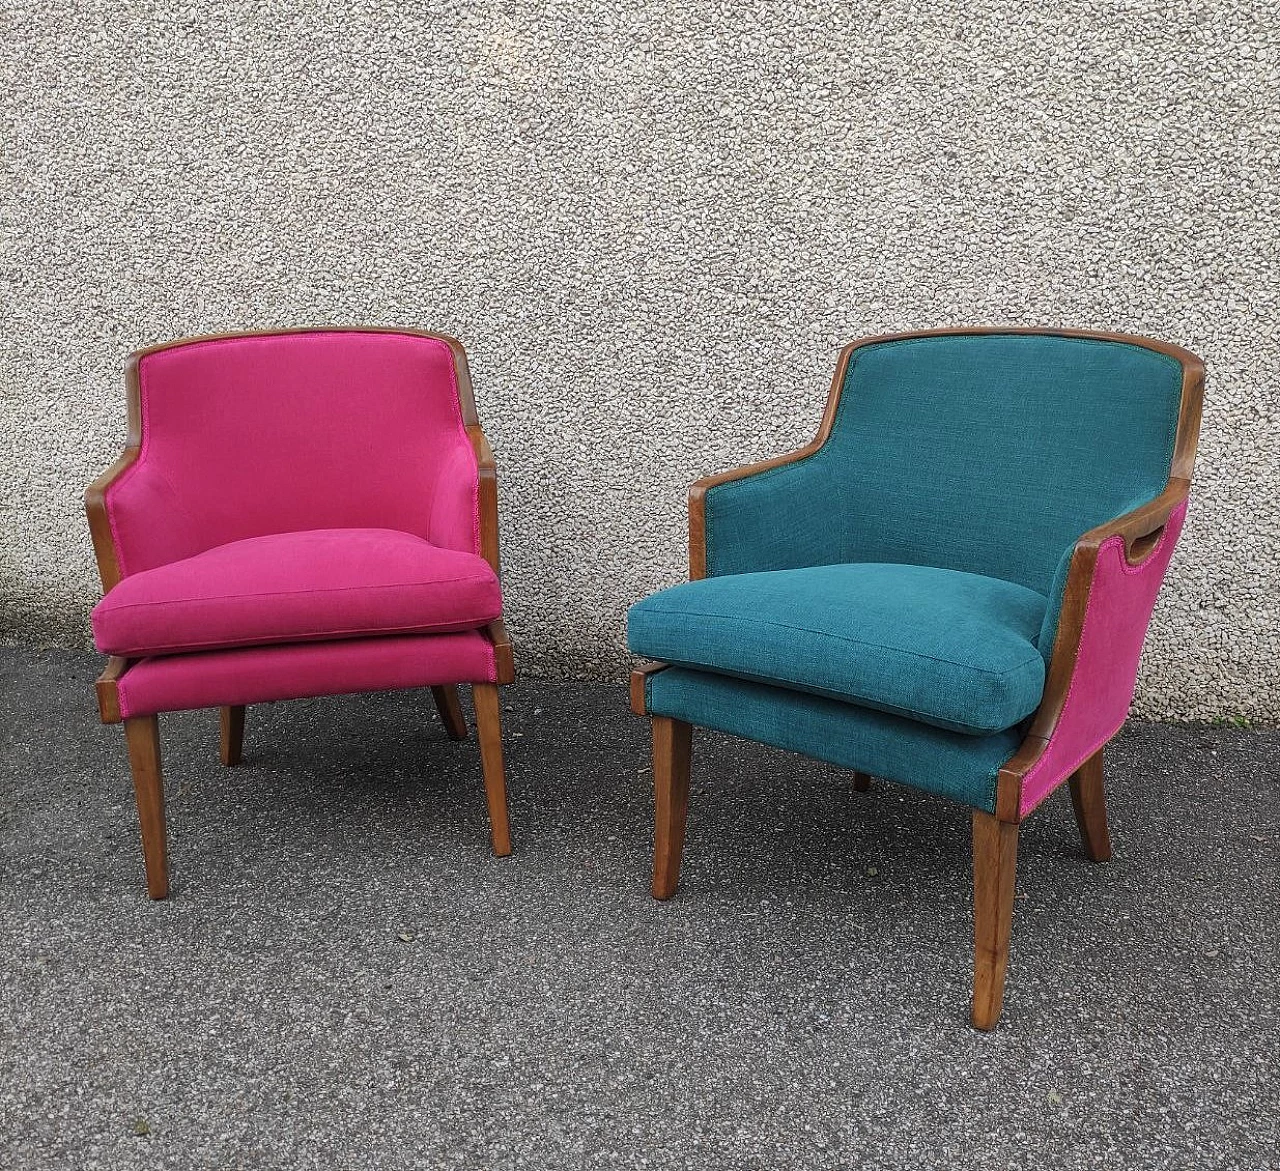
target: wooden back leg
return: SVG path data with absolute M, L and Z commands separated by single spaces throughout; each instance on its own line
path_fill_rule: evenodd
M 672 897 L 677 889 L 686 829 L 691 757 L 691 725 L 686 722 L 656 715 L 652 720 L 653 754 L 653 771 L 655 794 L 655 850 L 652 886 L 653 897 L 662 901 Z
M 1112 857 L 1103 784 L 1103 754 L 1101 750 L 1089 758 L 1068 781 L 1075 816 L 1085 850 L 1090 859 L 1096 862 L 1106 862 Z
M 220 760 L 223 765 L 229 767 L 237 766 L 241 763 L 246 709 L 242 704 L 237 706 L 224 706 L 220 708 Z
M 467 730 L 465 719 L 460 704 L 457 685 L 432 686 L 431 693 L 446 734 L 452 741 L 461 741 L 466 738 Z
M 995 816 L 975 809 L 973 817 L 975 941 L 972 1023 L 975 1028 L 985 1031 L 994 1028 L 1002 1013 L 1004 985 L 1009 951 L 1015 883 L 1018 825 L 998 820 Z
M 148 892 L 151 898 L 158 900 L 166 898 L 169 892 L 167 861 L 167 833 L 157 716 L 151 715 L 123 720 L 135 790 L 142 840 Z
M 492 845 L 495 855 L 502 857 L 511 854 L 511 846 L 503 755 L 499 689 L 495 683 L 475 683 L 472 688 L 490 823 Z

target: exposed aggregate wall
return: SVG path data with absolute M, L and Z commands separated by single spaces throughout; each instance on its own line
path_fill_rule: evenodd
M 1148 716 L 1280 718 L 1280 34 L 1270 1 L 1242 2 L 716 3 L 458 3 L 160 4 L 8 0 L 3 9 L 0 228 L 1 615 L 7 640 L 83 644 L 97 583 L 79 495 L 123 440 L 122 361 L 131 349 L 185 334 L 303 324 L 398 324 L 453 332 L 468 345 L 482 418 L 499 458 L 505 580 L 520 665 L 530 673 L 617 679 L 626 667 L 622 633 L 626 604 L 684 574 L 686 484 L 696 476 L 791 448 L 812 436 L 840 344 L 866 334 L 953 324 L 1065 324 L 1152 334 L 1193 348 L 1210 366 L 1205 421 L 1192 514 L 1149 636 L 1135 709 Z

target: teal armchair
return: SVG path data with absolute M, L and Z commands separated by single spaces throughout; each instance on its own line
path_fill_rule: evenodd
M 1018 824 L 1067 781 L 1086 850 L 1098 862 L 1111 856 L 1101 778 L 1102 749 L 1127 716 L 1146 627 L 1185 514 L 1200 417 L 1204 367 L 1197 357 L 1175 346 L 1132 336 L 1065 331 L 958 330 L 871 338 L 843 350 L 817 438 L 798 452 L 698 481 L 690 491 L 690 580 L 638 602 L 628 613 L 628 645 L 643 661 L 632 677 L 632 709 L 652 718 L 656 821 L 653 895 L 666 900 L 676 891 L 686 823 L 692 726 L 715 728 L 847 767 L 862 791 L 873 775 L 949 797 L 973 809 L 975 924 L 973 1024 L 989 1030 L 1001 1015 L 1011 924 Z

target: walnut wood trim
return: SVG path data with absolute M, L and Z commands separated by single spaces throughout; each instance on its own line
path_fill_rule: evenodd
M 1093 862 L 1107 862 L 1113 857 L 1109 833 L 1104 786 L 1104 767 L 1103 752 L 1099 751 L 1083 763 L 1069 781 L 1069 788 L 1076 820 L 1086 854 Z
M 133 352 L 126 361 L 126 398 L 128 418 L 126 445 L 119 457 L 86 489 L 84 501 L 104 594 L 117 584 L 122 576 L 106 504 L 107 491 L 139 458 L 142 436 L 139 365 L 143 358 L 167 350 L 200 343 L 303 334 L 338 333 L 370 333 L 398 335 L 440 341 L 451 351 L 461 418 L 477 459 L 480 524 L 480 553 L 499 572 L 496 466 L 491 448 L 480 426 L 465 349 L 457 339 L 445 334 L 407 328 L 360 326 L 319 326 L 201 335 L 165 342 Z
M 647 714 L 646 699 L 646 684 L 647 676 L 666 669 L 670 664 L 647 660 L 641 660 L 635 666 L 630 677 L 630 706 L 633 713 L 643 716 Z
M 242 762 L 246 709 L 245 705 L 221 705 L 220 710 L 220 746 L 219 755 L 221 764 L 225 767 L 238 767 Z
M 110 656 L 104 670 L 95 682 L 95 690 L 99 707 L 101 723 L 114 724 L 122 722 L 123 718 L 119 707 L 118 680 L 131 667 L 131 660 L 118 656 Z
M 490 683 L 476 683 L 471 687 L 491 831 L 491 843 L 494 854 L 499 857 L 510 856 L 512 849 L 510 833 L 502 738 L 500 694 L 497 685 Z
M 483 632 L 494 645 L 495 657 L 496 683 L 504 685 L 515 681 L 513 646 L 502 619 L 497 619 L 483 628 Z
M 480 532 L 480 553 L 489 563 L 496 574 L 500 575 L 500 553 L 498 527 L 498 503 L 496 465 L 491 448 L 481 428 L 477 425 L 466 428 L 472 442 L 477 464 L 477 502 Z
M 974 977 L 971 1020 L 976 1030 L 992 1030 L 1001 1016 L 1010 942 L 1014 898 L 1019 827 L 975 809 L 972 816 L 974 883 Z
M 677 889 L 687 825 L 687 815 L 690 781 L 692 726 L 687 722 L 664 717 L 655 717 L 651 720 L 653 769 L 655 802 L 655 843 L 651 893 L 656 900 L 670 899 Z
M 157 715 L 149 715 L 125 719 L 124 727 L 134 785 L 141 835 L 148 892 L 153 901 L 168 898 L 169 888 L 166 821 L 162 764 Z
M 140 456 L 142 436 L 139 366 L 140 352 L 127 358 L 125 374 L 127 417 L 126 446 L 113 463 L 90 484 L 84 495 L 84 502 L 97 564 L 104 594 L 116 585 L 122 577 L 106 502 L 106 495 L 111 485 L 128 471 Z
M 1155 339 L 1114 332 L 1028 327 L 962 327 L 871 336 L 851 343 L 841 351 L 816 439 L 793 452 L 695 480 L 689 491 L 689 548 L 690 580 L 706 577 L 705 496 L 711 488 L 805 459 L 818 451 L 830 436 L 848 367 L 856 350 L 876 344 L 948 336 L 1017 335 L 1063 337 L 1137 345 L 1163 354 L 1179 362 L 1183 370 L 1182 398 L 1169 479 L 1190 480 L 1198 440 L 1203 396 L 1204 366 L 1200 358 L 1182 347 Z

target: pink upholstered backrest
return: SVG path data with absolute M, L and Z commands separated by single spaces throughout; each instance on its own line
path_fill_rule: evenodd
M 237 337 L 193 342 L 144 354 L 138 364 L 142 446 L 138 460 L 107 489 L 106 504 L 122 576 L 157 566 L 233 540 L 279 532 L 336 527 L 384 527 L 412 533 L 447 547 L 479 552 L 476 461 L 464 424 L 453 352 L 445 341 L 406 334 L 336 330 Z
M 1157 596 L 1185 519 L 1186 502 L 1173 509 L 1156 544 L 1136 567 L 1128 564 L 1123 537 L 1111 537 L 1099 547 L 1077 654 L 1064 706 L 1044 752 L 1022 779 L 1019 815 L 1025 817 L 1121 729 L 1133 696 L 1142 647 Z

